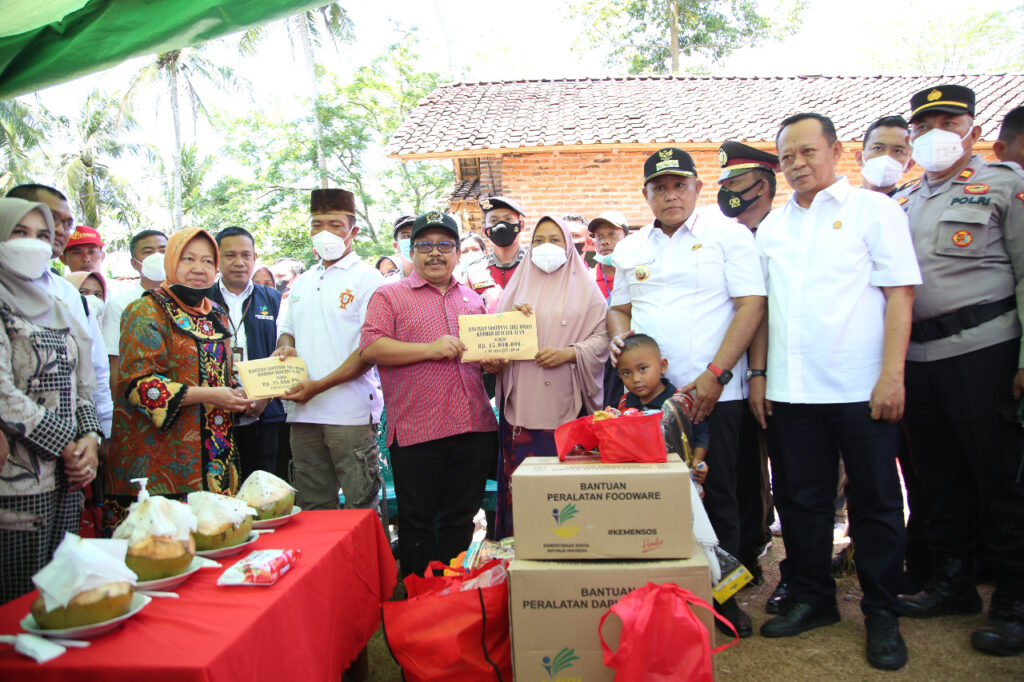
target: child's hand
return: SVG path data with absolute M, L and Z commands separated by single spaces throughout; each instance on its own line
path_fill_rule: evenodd
M 691 472 L 691 477 L 696 484 L 703 484 L 707 477 L 708 469 L 706 462 L 702 461 L 696 463 Z

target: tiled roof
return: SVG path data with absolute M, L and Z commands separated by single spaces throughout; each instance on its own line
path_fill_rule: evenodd
M 986 74 L 980 75 L 911 76 L 691 77 L 632 77 L 571 80 L 545 80 L 450 84 L 437 88 L 414 109 L 388 143 L 388 152 L 394 156 L 421 155 L 448 156 L 452 152 L 582 145 L 718 143 L 727 139 L 772 142 L 780 121 L 795 112 L 816 111 L 832 117 L 842 140 L 858 140 L 870 123 L 883 115 L 908 114 L 910 95 L 923 88 L 952 83 L 970 86 L 978 96 L 978 121 L 985 139 L 995 139 L 1005 111 L 1024 102 L 1024 74 Z
M 449 196 L 447 197 L 447 201 L 452 202 L 456 201 L 477 200 L 481 195 L 481 184 L 479 178 L 474 178 L 471 180 L 460 181 L 456 180 L 451 187 Z

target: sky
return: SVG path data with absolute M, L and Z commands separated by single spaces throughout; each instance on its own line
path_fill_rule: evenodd
M 623 73 L 605 64 L 602 50 L 585 49 L 578 38 L 586 25 L 568 15 L 569 0 L 517 0 L 512 3 L 487 0 L 350 0 L 342 3 L 354 22 L 356 38 L 354 44 L 323 45 L 318 58 L 331 70 L 343 76 L 370 61 L 407 29 L 416 27 L 416 46 L 424 69 L 440 72 L 447 81 L 483 81 L 548 78 L 604 77 Z M 785 40 L 737 50 L 721 64 L 711 66 L 713 74 L 727 76 L 762 76 L 899 74 L 905 70 L 901 53 L 917 43 L 930 44 L 942 40 L 929 32 L 954 30 L 958 23 L 981 12 L 1014 8 L 1023 0 L 930 0 L 903 0 L 862 0 L 856 4 L 819 0 L 808 0 L 799 29 Z M 257 55 L 243 58 L 237 52 L 237 35 L 207 46 L 207 57 L 232 66 L 252 83 L 252 100 L 230 93 L 206 93 L 206 105 L 238 117 L 257 106 L 284 117 L 305 115 L 308 92 L 300 48 L 291 46 L 280 22 L 270 25 Z M 109 70 L 44 90 L 39 97 L 51 110 L 70 116 L 76 114 L 86 93 L 94 87 L 113 92 L 124 90 L 132 75 L 153 58 L 142 56 Z M 169 160 L 170 116 L 166 99 L 155 93 L 136 111 L 140 126 L 136 138 L 155 145 Z M 139 159 L 125 161 L 116 169 L 122 177 L 142 178 L 144 193 L 160 196 L 154 169 Z M 223 141 L 218 131 L 200 119 L 195 138 L 203 154 L 216 154 Z M 208 177 L 238 170 L 222 162 Z M 183 111 L 187 143 L 191 135 L 191 116 Z M 764 8 L 793 0 L 761 0 Z M 991 46 L 978 45 L 978 52 L 984 54 Z

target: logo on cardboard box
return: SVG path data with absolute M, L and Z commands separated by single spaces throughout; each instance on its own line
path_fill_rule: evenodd
M 566 647 L 557 653 L 554 657 L 544 656 L 541 659 L 541 664 L 548 675 L 550 682 L 569 682 L 583 679 L 579 677 L 569 677 L 561 676 L 560 673 L 572 667 L 573 663 L 580 659 L 575 654 L 574 649 Z
M 569 538 L 574 537 L 580 530 L 580 525 L 566 525 L 568 521 L 575 517 L 578 511 L 574 504 L 570 503 L 560 509 L 556 508 L 552 510 L 552 515 L 556 525 L 552 530 L 557 535 L 564 538 Z

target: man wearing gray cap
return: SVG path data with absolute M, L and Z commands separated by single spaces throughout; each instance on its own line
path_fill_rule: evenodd
M 973 647 L 998 656 L 1024 653 L 1024 478 L 1021 473 L 1023 438 L 1018 401 L 1024 391 L 1024 349 L 1021 342 L 1021 317 L 1024 312 L 1024 179 L 1008 166 L 986 163 L 972 151 L 982 132 L 975 122 L 975 93 L 964 86 L 941 85 L 920 91 L 911 98 L 910 136 L 913 158 L 925 173 L 894 195 L 908 217 L 923 280 L 916 293 L 906 368 L 906 425 L 926 508 L 926 540 L 931 560 L 931 576 L 920 593 L 902 599 L 905 615 L 920 618 L 981 612 L 982 602 L 975 585 L 973 560 L 983 548 L 998 573 L 987 622 L 971 635 Z

